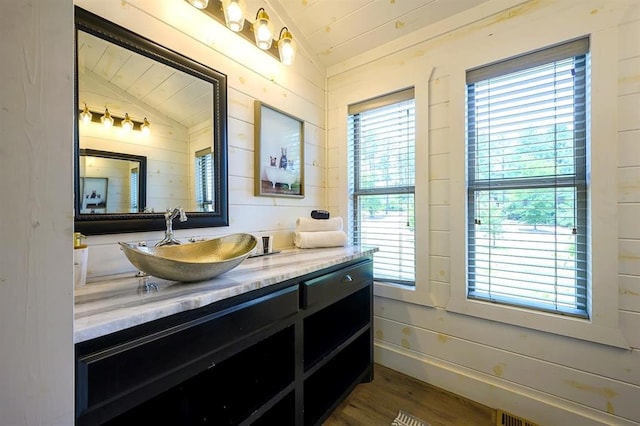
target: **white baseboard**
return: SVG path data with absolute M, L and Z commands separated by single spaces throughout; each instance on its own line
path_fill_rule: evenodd
M 499 409 L 544 426 L 561 426 L 572 425 L 589 426 L 618 425 L 640 425 L 640 423 L 624 419 L 596 409 L 579 404 L 512 382 L 508 381 L 437 358 L 432 357 L 375 339 L 374 346 L 374 358 L 375 362 L 425 382 L 495 409 Z

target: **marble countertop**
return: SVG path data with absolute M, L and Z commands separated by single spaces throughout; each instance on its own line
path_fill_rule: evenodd
M 142 279 L 131 276 L 108 279 L 89 283 L 75 290 L 74 333 L 74 343 L 85 341 L 180 312 L 205 306 L 214 302 L 291 279 L 335 265 L 371 255 L 377 250 L 373 248 L 347 247 L 316 249 L 290 249 L 271 255 L 249 258 L 244 261 L 236 268 L 211 280 L 188 284 L 158 279 L 151 277 L 148 281 L 156 284 L 157 290 L 141 291 Z

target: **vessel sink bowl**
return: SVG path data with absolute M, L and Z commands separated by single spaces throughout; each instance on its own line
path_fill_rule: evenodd
M 183 282 L 192 282 L 210 279 L 226 272 L 237 266 L 253 252 L 257 244 L 256 238 L 252 235 L 244 233 L 238 233 L 218 238 L 177 245 L 169 245 L 157 247 L 142 247 L 135 244 L 119 242 L 121 248 L 130 262 L 138 269 L 152 276 L 169 280 Z

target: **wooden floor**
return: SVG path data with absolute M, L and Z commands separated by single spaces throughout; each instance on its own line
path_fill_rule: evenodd
M 363 425 L 370 426 L 384 425 L 389 426 L 400 410 L 404 411 L 423 420 L 433 426 L 461 426 L 465 425 L 482 426 L 490 426 L 495 425 L 495 417 L 494 410 L 482 405 L 445 391 L 380 365 L 376 364 L 374 368 L 374 378 L 373 382 L 358 385 L 348 397 L 333 413 L 323 426 Z

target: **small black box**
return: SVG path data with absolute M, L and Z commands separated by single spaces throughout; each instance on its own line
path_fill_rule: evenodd
M 314 219 L 329 219 L 330 215 L 330 214 L 328 211 L 324 210 L 312 210 L 311 213 L 311 217 Z

